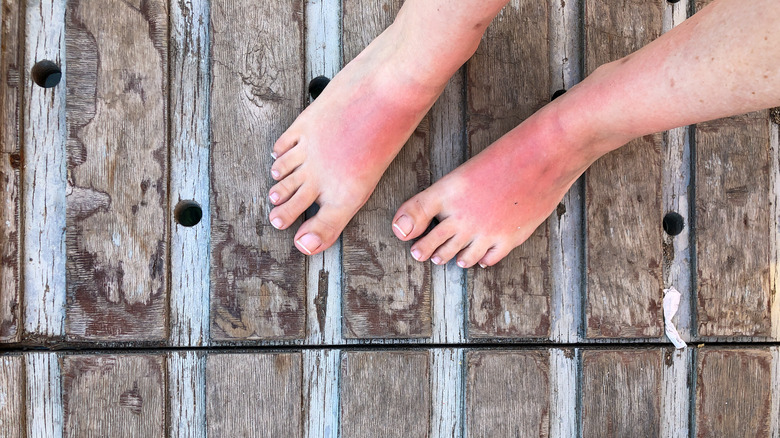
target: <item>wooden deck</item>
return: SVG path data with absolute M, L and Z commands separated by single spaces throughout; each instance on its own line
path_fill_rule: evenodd
M 289 437 L 780 437 L 780 300 L 777 295 L 780 187 L 779 122 L 764 111 L 646 136 L 598 161 L 569 192 L 550 219 L 500 265 L 484 270 L 416 263 L 388 225 L 397 207 L 547 103 L 554 92 L 570 88 L 599 65 L 635 50 L 681 22 L 707 1 L 617 0 L 512 0 L 490 27 L 476 55 L 454 78 L 337 244 L 323 254 L 305 258 L 292 245 L 293 231 L 275 231 L 267 221 L 271 145 L 308 102 L 307 83 L 319 74 L 331 77 L 392 21 L 401 0 L 67 0 L 2 0 L 0 63 L 0 297 L 0 437 L 223 437 L 246 436 Z M 690 346 L 676 351 L 664 335 L 663 290 L 673 286 L 683 294 L 675 325 Z M 673 211 L 685 221 L 679 235 L 665 233 L 661 223 Z M 45 59 L 61 68 L 61 82 L 46 86 Z M 203 217 L 194 227 L 180 225 L 193 217 L 190 200 L 198 204 Z

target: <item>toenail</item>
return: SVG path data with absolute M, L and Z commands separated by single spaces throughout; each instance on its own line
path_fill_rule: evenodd
M 276 170 L 272 169 L 271 172 L 271 174 L 274 179 L 278 179 L 280 176 L 279 172 Z
M 281 228 L 283 225 L 283 221 L 279 218 L 278 217 L 271 220 L 271 224 L 277 229 L 281 229 Z
M 296 242 L 308 255 L 312 254 L 314 250 L 318 249 L 321 244 L 321 240 L 316 234 L 308 233 L 299 238 Z
M 466 267 L 466 263 L 464 261 L 460 260 L 457 263 L 458 266 L 462 268 L 465 268 Z
M 275 192 L 271 192 L 269 196 L 269 199 L 274 203 L 275 203 L 280 199 L 280 195 L 279 194 Z
M 400 234 L 404 237 L 406 237 L 412 232 L 414 225 L 413 221 L 407 215 L 402 215 L 393 223 L 393 227 L 398 230 Z
M 479 262 L 479 266 L 482 268 L 486 268 L 487 266 L 486 264 L 480 263 Z
M 438 265 L 442 263 L 442 259 L 438 256 L 433 256 L 431 260 L 434 264 Z
M 412 249 L 411 252 L 412 256 L 415 260 L 420 261 L 420 259 L 421 255 L 419 250 L 417 249 Z
M 278 158 L 276 153 L 272 151 L 271 154 L 272 157 L 275 161 Z

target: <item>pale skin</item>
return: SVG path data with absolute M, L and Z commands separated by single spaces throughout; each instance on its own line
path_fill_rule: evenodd
M 780 37 L 776 30 L 780 19 L 780 3 L 776 0 L 717 0 L 680 25 L 633 54 L 604 66 L 449 174 L 401 206 L 390 224 L 397 237 L 405 242 L 420 237 L 435 216 L 441 222 L 411 246 L 412 257 L 441 264 L 455 258 L 459 267 L 492 266 L 527 239 L 550 214 L 574 182 L 596 159 L 638 137 L 676 127 L 780 105 Z M 273 179 L 279 181 L 268 194 L 275 207 L 268 218 L 280 230 L 289 227 L 314 201 L 320 205 L 319 213 L 302 224 L 295 236 L 295 246 L 305 254 L 316 254 L 331 246 L 349 221 L 369 197 L 383 173 L 443 89 L 448 79 L 475 51 L 486 28 L 507 0 L 406 0 L 394 23 L 334 78 L 318 99 L 308 107 L 274 145 Z

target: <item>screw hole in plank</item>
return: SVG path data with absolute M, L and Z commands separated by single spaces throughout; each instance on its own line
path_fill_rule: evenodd
M 669 212 L 664 216 L 662 224 L 664 230 L 667 234 L 671 236 L 675 236 L 679 234 L 683 231 L 685 224 L 684 218 L 679 214 L 675 212 Z
M 330 79 L 324 76 L 320 76 L 313 78 L 310 82 L 308 87 L 308 91 L 310 95 L 312 100 L 314 100 L 318 97 L 328 84 Z
M 174 217 L 177 223 L 185 227 L 192 227 L 198 224 L 202 218 L 202 208 L 197 202 L 190 200 L 181 200 L 174 209 Z
M 552 94 L 551 101 L 554 100 L 564 94 L 567 91 L 564 89 L 559 89 Z
M 59 84 L 62 74 L 60 67 L 54 62 L 47 60 L 38 61 L 32 68 L 31 73 L 32 80 L 39 86 L 43 88 L 52 88 Z

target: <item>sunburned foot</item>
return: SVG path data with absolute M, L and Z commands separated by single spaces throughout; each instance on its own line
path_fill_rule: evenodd
M 573 183 L 598 156 L 588 151 L 581 138 L 566 139 L 554 109 L 547 107 L 511 131 L 489 147 L 401 206 L 393 219 L 393 231 L 399 239 L 407 241 L 421 236 L 434 217 L 441 222 L 411 246 L 412 256 L 419 261 L 430 259 L 433 263 L 442 264 L 457 256 L 458 266 L 466 268 L 479 263 L 482 267 L 495 265 L 513 249 L 523 243 L 554 209 Z
M 271 170 L 272 177 L 279 182 L 269 190 L 269 197 L 274 207 L 268 218 L 277 229 L 288 229 L 315 201 L 319 206 L 318 212 L 300 226 L 294 238 L 296 247 L 302 252 L 310 255 L 323 251 L 333 244 L 349 221 L 370 196 L 383 173 L 409 137 L 443 88 L 447 78 L 442 78 L 441 84 L 421 84 L 397 70 L 403 63 L 398 57 L 392 27 L 381 35 L 335 77 L 318 98 L 295 121 L 274 145 L 273 154 L 276 158 Z

